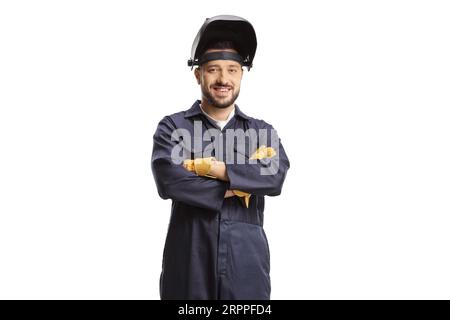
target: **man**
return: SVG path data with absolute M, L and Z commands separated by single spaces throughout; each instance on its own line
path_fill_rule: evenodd
M 275 196 L 280 194 L 289 165 L 289 161 L 272 125 L 246 115 L 234 104 L 239 94 L 244 65 L 250 70 L 256 49 L 256 36 L 250 23 L 241 17 L 221 15 L 206 20 L 194 42 L 189 66 L 199 65 L 194 72 L 197 82 L 201 86 L 202 98 L 194 103 L 190 109 L 164 117 L 159 123 L 153 138 L 152 169 L 159 195 L 164 199 L 172 199 L 172 211 L 164 251 L 160 287 L 161 299 L 271 299 L 269 248 L 263 227 L 264 195 Z

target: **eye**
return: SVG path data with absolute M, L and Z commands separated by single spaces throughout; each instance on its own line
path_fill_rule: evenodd
M 234 73 L 238 71 L 235 69 L 230 69 L 229 71 L 230 73 Z
M 217 68 L 210 68 L 209 67 L 208 72 L 213 72 L 217 71 Z

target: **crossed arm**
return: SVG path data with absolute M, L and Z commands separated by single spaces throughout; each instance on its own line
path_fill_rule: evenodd
M 226 167 L 224 162 L 220 161 L 214 160 L 211 165 L 210 174 L 220 180 L 225 181 L 229 181 L 229 176 L 228 178 Z M 236 193 L 232 190 L 227 190 L 224 196 L 224 198 L 228 198 L 236 195 Z
M 263 195 L 279 195 L 289 164 L 289 162 L 280 143 L 279 148 L 281 158 L 279 172 L 273 176 L 261 176 L 259 172 L 261 164 L 230 164 L 216 160 L 212 160 L 207 174 L 215 179 L 199 175 L 193 170 L 189 170 L 186 166 L 174 164 L 171 158 L 171 152 L 177 142 L 171 140 L 171 133 L 177 128 L 169 116 L 161 120 L 153 137 L 152 170 L 160 197 L 164 199 L 171 199 L 181 201 L 191 205 L 213 210 L 220 210 L 224 199 L 236 195 L 243 197 L 250 194 Z
M 226 167 L 224 162 L 216 160 L 214 157 L 209 157 L 205 158 L 197 158 L 193 160 L 186 159 L 183 163 L 184 168 L 191 172 L 195 172 L 198 176 L 202 176 L 210 178 L 217 179 L 228 182 L 229 180 Z M 244 197 L 243 198 L 244 203 L 247 208 L 249 207 L 249 199 L 251 194 L 236 190 L 227 190 L 223 198 L 228 198 L 234 196 Z

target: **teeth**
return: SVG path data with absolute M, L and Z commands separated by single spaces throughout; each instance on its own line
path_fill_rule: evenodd
M 222 92 L 228 91 L 230 89 L 226 88 L 217 88 L 216 86 L 216 90 L 218 90 Z

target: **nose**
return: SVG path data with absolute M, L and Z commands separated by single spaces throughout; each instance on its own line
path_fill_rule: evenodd
M 220 71 L 218 74 L 217 82 L 222 83 L 223 83 L 225 79 L 223 71 Z
M 225 75 L 223 71 L 220 71 L 218 74 L 216 82 L 219 85 L 228 86 L 229 84 L 228 80 Z

